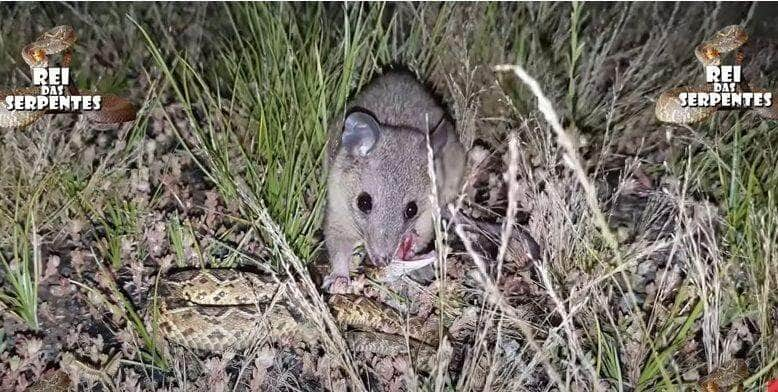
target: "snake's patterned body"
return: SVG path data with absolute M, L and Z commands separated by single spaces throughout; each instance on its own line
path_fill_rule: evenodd
M 159 323 L 160 331 L 169 341 L 193 349 L 218 352 L 244 349 L 260 338 L 267 336 L 277 341 L 294 342 L 312 347 L 318 343 L 320 332 L 299 313 L 294 303 L 284 295 L 283 284 L 255 274 L 226 269 L 210 270 L 189 270 L 168 275 L 160 284 L 158 295 Z M 346 334 L 346 340 L 355 352 L 388 353 L 398 354 L 408 352 L 404 332 L 408 331 L 412 349 L 422 358 L 427 358 L 435 352 L 431 345 L 436 344 L 437 336 L 421 333 L 424 329 L 418 320 L 406 320 L 393 308 L 368 298 L 354 295 L 334 295 L 329 298 L 328 304 L 337 322 L 344 328 L 357 330 Z
M 745 57 L 742 47 L 748 40 L 748 36 L 744 29 L 736 24 L 724 28 L 716 33 L 713 38 L 698 45 L 695 49 L 695 57 L 703 66 L 716 65 L 722 65 L 724 55 L 730 54 L 734 55 L 731 61 L 734 65 L 743 65 Z M 712 91 L 709 86 L 683 86 L 663 92 L 657 100 L 655 108 L 655 116 L 661 121 L 682 124 L 688 124 L 702 121 L 723 107 L 684 107 L 679 97 L 679 93 L 703 93 Z M 774 103 L 777 97 L 773 94 L 773 105 L 768 107 L 755 107 L 751 109 L 760 116 L 767 119 L 778 119 L 778 103 Z M 757 87 L 751 86 L 745 81 L 740 84 L 741 92 L 767 92 L 767 90 Z
M 62 52 L 61 67 L 69 67 L 72 57 L 72 49 L 77 37 L 74 29 L 70 26 L 58 26 L 45 32 L 33 42 L 24 47 L 21 54 L 23 59 L 31 69 L 51 66 L 51 56 Z M 134 120 L 136 116 L 136 108 L 128 101 L 115 95 L 90 92 L 80 92 L 71 81 L 69 89 L 66 93 L 72 95 L 84 95 L 101 96 L 101 106 L 99 110 L 86 111 L 82 112 L 92 123 L 102 124 L 121 123 Z M 0 128 L 7 128 L 22 127 L 32 124 L 48 113 L 58 113 L 46 110 L 39 110 L 23 111 L 17 110 L 9 111 L 4 104 L 6 96 L 37 95 L 41 92 L 39 87 L 27 87 L 9 91 L 0 91 Z
M 233 270 L 192 270 L 171 274 L 161 282 L 159 294 L 159 328 L 169 341 L 194 349 L 218 352 L 244 349 L 263 336 L 268 336 L 273 339 L 316 347 L 320 333 L 302 315 L 296 312 L 296 306 L 283 295 L 283 284 L 257 275 Z M 359 353 L 369 353 L 387 356 L 413 355 L 418 369 L 425 371 L 433 369 L 437 352 L 438 336 L 435 329 L 424 328 L 425 320 L 404 317 L 393 308 L 365 297 L 350 295 L 333 295 L 327 302 L 341 328 L 350 330 L 343 335 L 352 351 Z M 733 360 L 722 365 L 698 383 L 705 392 L 717 392 L 722 388 L 739 385 L 749 374 L 744 360 Z

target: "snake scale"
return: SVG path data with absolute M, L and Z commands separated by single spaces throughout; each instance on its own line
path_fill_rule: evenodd
M 49 56 L 62 53 L 60 66 L 66 68 L 70 66 L 72 58 L 72 47 L 75 43 L 77 37 L 75 31 L 71 26 L 64 25 L 55 27 L 43 33 L 33 42 L 25 46 L 20 54 L 31 70 L 40 67 L 50 67 L 52 62 Z M 99 93 L 88 91 L 80 91 L 72 82 L 64 93 L 73 96 L 101 96 L 101 109 L 82 112 L 91 123 L 102 124 L 122 123 L 134 120 L 137 112 L 133 104 L 127 100 L 116 95 Z M 8 110 L 4 104 L 0 104 L 0 128 L 6 128 L 25 127 L 37 121 L 46 114 L 62 113 L 61 111 L 43 110 Z M 8 91 L 0 91 L 0 102 L 4 102 L 7 96 L 39 95 L 41 91 L 39 87 L 26 87 Z
M 724 108 L 720 105 L 713 107 L 697 107 L 683 106 L 678 94 L 685 93 L 700 93 L 711 92 L 711 88 L 706 85 L 701 86 L 684 86 L 664 91 L 657 100 L 655 108 L 655 115 L 659 121 L 682 124 L 688 124 L 698 122 L 707 118 L 717 111 Z M 744 29 L 736 24 L 724 28 L 715 33 L 713 38 L 698 45 L 695 49 L 695 57 L 704 66 L 722 65 L 722 57 L 729 54 L 732 58 L 733 65 L 743 65 L 745 61 L 745 54 L 741 47 L 748 42 L 748 36 Z M 768 107 L 755 107 L 751 109 L 764 119 L 778 119 L 778 103 Z M 768 91 L 759 87 L 751 86 L 745 81 L 739 85 L 741 92 L 759 92 L 764 93 Z
M 255 274 L 228 269 L 213 269 L 209 270 L 188 270 L 169 274 L 159 284 L 158 323 L 163 336 L 171 342 L 193 349 L 216 352 L 244 349 L 263 336 L 267 336 L 277 341 L 299 342 L 312 347 L 317 345 L 320 332 L 299 313 L 294 302 L 283 294 L 283 283 Z M 430 359 L 435 356 L 436 335 L 430 333 L 424 334 L 423 321 L 412 319 L 406 320 L 396 309 L 366 297 L 354 295 L 336 294 L 329 297 L 328 306 L 342 329 L 353 329 L 345 334 L 346 340 L 353 351 L 386 355 L 397 355 L 408 352 L 404 333 L 408 330 L 411 349 L 421 363 L 430 363 Z

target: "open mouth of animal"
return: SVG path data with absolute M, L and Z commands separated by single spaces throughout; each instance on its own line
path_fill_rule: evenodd
M 394 261 L 405 262 L 409 262 L 429 259 L 430 257 L 434 257 L 434 244 L 432 241 L 417 253 L 414 249 L 416 248 L 419 238 L 417 234 L 410 232 L 403 235 L 394 256 Z

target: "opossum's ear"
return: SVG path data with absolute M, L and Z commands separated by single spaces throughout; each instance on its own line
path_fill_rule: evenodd
M 432 148 L 433 152 L 437 153 L 443 149 L 448 141 L 449 133 L 453 132 L 453 126 L 450 121 L 445 118 L 443 118 L 434 129 L 430 131 L 430 144 Z M 426 141 L 425 143 L 425 150 L 426 148 Z
M 347 116 L 344 123 L 344 127 L 341 139 L 342 145 L 350 155 L 367 156 L 372 150 L 378 141 L 380 132 L 380 127 L 376 119 L 371 115 L 367 113 L 359 111 L 354 111 Z

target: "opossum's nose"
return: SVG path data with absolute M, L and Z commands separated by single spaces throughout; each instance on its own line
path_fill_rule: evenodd
M 399 241 L 399 235 L 397 235 L 390 230 L 381 230 L 383 231 L 374 232 L 367 239 L 367 244 L 368 252 L 372 264 L 378 267 L 383 267 L 388 265 L 391 261 L 397 248 L 397 245 Z
M 367 251 L 370 263 L 374 266 L 381 267 L 388 265 L 390 261 L 390 256 L 388 252 L 377 249 L 374 247 L 368 246 Z

